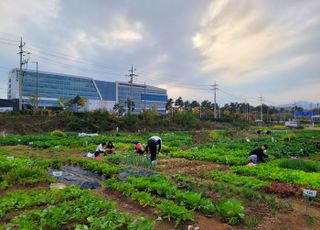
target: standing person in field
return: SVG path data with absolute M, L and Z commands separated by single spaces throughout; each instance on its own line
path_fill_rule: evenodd
M 96 149 L 96 152 L 100 154 L 104 154 L 105 152 L 106 142 L 103 142 L 99 144 Z
M 106 147 L 106 153 L 108 154 L 112 154 L 114 152 L 115 148 L 115 147 L 112 142 L 113 141 L 109 141 Z
M 140 153 L 138 154 L 143 155 L 145 151 L 142 149 L 142 145 L 140 144 L 138 140 L 134 140 L 134 146 L 136 153 Z
M 263 162 L 264 163 L 268 157 L 269 156 L 265 154 L 267 149 L 268 149 L 268 146 L 265 144 L 251 151 L 249 155 L 248 160 L 249 160 L 253 163 L 255 164 Z
M 156 136 L 149 137 L 148 142 L 145 150 L 148 154 L 149 150 L 151 155 L 150 159 L 151 161 L 152 162 L 156 161 L 156 159 L 157 152 L 159 153 L 161 149 L 162 141 L 160 137 Z M 157 151 L 157 146 L 158 146 L 158 150 Z

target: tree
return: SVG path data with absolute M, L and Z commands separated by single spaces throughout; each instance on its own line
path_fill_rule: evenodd
M 39 97 L 38 97 L 35 95 L 30 95 L 29 98 L 30 104 L 33 110 L 38 109 Z
M 172 98 L 171 98 L 167 100 L 166 109 L 166 111 L 171 111 L 173 108 L 173 103 L 174 103 Z
M 58 104 L 63 108 L 61 109 L 66 110 L 71 107 L 72 103 L 72 101 L 73 100 L 64 98 L 59 98 L 58 100 Z
M 184 103 L 181 97 L 178 97 L 180 98 L 176 99 L 175 104 L 175 106 L 181 109 L 182 107 L 183 109 Z
M 86 103 L 87 101 L 88 100 L 84 98 L 79 96 L 77 96 L 72 100 L 72 104 L 75 105 L 76 109 L 77 112 L 79 108 L 79 107 L 83 107 Z
M 130 113 L 134 111 L 135 109 L 135 104 L 133 100 L 129 97 L 127 99 L 126 105 L 127 104 L 128 113 Z
M 191 102 L 190 107 L 193 108 L 200 107 L 200 104 L 196 101 L 195 100 Z
M 113 107 L 113 113 L 117 114 L 119 116 L 123 115 L 123 114 L 125 111 L 124 106 L 117 103 L 117 105 L 116 103 Z

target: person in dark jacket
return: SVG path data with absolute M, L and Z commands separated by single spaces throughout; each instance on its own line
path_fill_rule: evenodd
M 265 162 L 267 157 L 269 156 L 265 154 L 265 153 L 268 148 L 267 144 L 263 145 L 251 151 L 249 155 L 248 160 L 249 160 L 253 163 L 255 164 L 263 162 Z
M 106 146 L 106 153 L 108 154 L 112 154 L 114 152 L 115 148 L 115 147 L 112 142 L 113 141 L 109 141 Z
M 147 147 L 146 145 L 145 151 L 148 153 L 150 151 L 151 156 L 150 158 L 151 162 L 155 161 L 156 159 L 157 152 L 159 153 L 161 149 L 162 141 L 160 137 L 156 136 L 153 136 L 148 139 Z M 158 145 L 158 149 L 157 151 L 157 147 Z

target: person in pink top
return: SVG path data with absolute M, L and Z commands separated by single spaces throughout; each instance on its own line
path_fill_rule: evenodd
M 97 152 L 95 152 L 94 157 L 95 155 L 94 160 L 99 161 L 101 160 L 100 154 Z
M 138 153 L 142 155 L 143 155 L 145 151 L 142 149 L 142 147 L 141 142 L 140 144 L 138 140 L 134 140 L 134 146 L 136 153 Z

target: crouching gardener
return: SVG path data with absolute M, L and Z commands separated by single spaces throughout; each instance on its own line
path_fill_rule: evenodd
M 253 163 L 255 164 L 263 162 L 265 162 L 267 157 L 269 156 L 265 154 L 265 153 L 268 148 L 269 147 L 265 144 L 251 151 L 249 155 L 248 160 L 249 160 Z
M 156 136 L 153 136 L 148 139 L 148 140 L 147 146 L 146 146 L 145 150 L 148 154 L 149 150 L 151 155 L 150 159 L 152 163 L 154 162 L 155 164 L 157 152 L 159 153 L 161 149 L 162 141 L 160 137 Z M 158 146 L 158 152 L 157 149 L 157 144 Z

